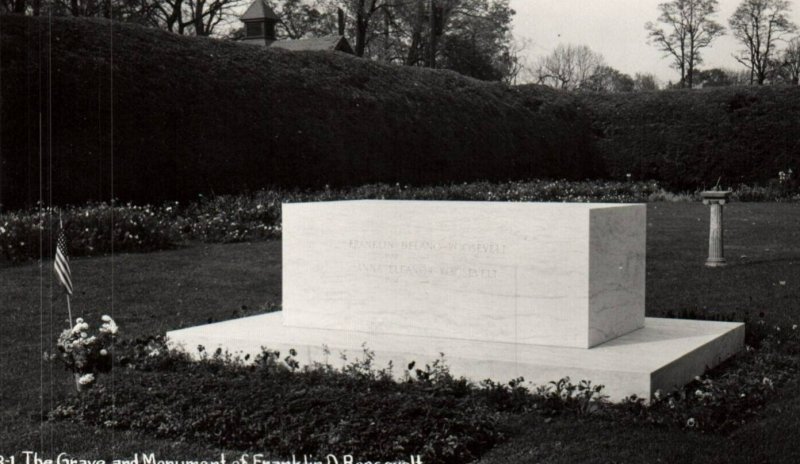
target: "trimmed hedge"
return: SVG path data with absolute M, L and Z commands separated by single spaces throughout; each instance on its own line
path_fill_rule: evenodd
M 92 19 L 40 18 L 5 15 L 2 20 L 0 77 L 2 88 L 0 202 L 8 210 L 32 205 L 41 200 L 48 204 L 71 204 L 115 198 L 140 204 L 193 199 L 199 194 L 237 193 L 271 186 L 312 188 L 382 182 L 419 184 L 542 177 L 580 179 L 594 176 L 599 170 L 592 152 L 589 118 L 579 110 L 573 96 L 540 87 L 521 89 L 471 79 L 455 73 L 383 64 L 338 53 L 273 50 L 212 39 L 183 37 L 162 31 Z
M 721 177 L 725 187 L 773 180 L 779 171 L 800 170 L 800 87 L 737 87 L 614 94 L 570 94 L 534 85 L 513 87 L 474 80 L 452 72 L 388 65 L 337 53 L 270 50 L 225 41 L 177 36 L 163 31 L 93 19 L 31 17 L 3 15 L 0 24 L 0 209 L 18 209 L 36 204 L 59 205 L 118 199 L 139 204 L 194 199 L 199 194 L 241 193 L 271 187 L 302 188 L 345 187 L 377 182 L 425 185 L 478 180 L 499 181 L 538 178 L 586 179 L 591 178 L 657 180 L 673 191 L 712 185 Z
M 657 179 L 670 189 L 694 189 L 713 186 L 721 177 L 721 184 L 728 187 L 740 184 L 761 183 L 777 178 L 779 172 L 791 169 L 797 173 L 800 163 L 800 87 L 765 86 L 761 87 L 736 87 L 615 94 L 582 94 L 580 98 L 591 115 L 598 147 L 610 178 L 624 178 L 628 172 L 635 179 Z

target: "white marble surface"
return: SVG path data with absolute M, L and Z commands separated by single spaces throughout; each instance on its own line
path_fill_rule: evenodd
M 292 204 L 283 204 L 283 296 L 284 322 L 287 326 L 394 334 L 587 348 L 643 326 L 644 314 L 645 205 L 551 203 L 461 202 L 366 200 Z
M 646 237 L 646 208 L 643 204 L 632 208 L 609 208 L 591 209 L 590 216 L 589 294 L 589 346 L 593 346 L 642 327 L 645 319 Z
M 376 367 L 383 368 L 391 360 L 395 367 L 394 376 L 402 377 L 406 365 L 413 361 L 420 367 L 430 363 L 444 353 L 446 362 L 455 376 L 463 376 L 476 382 L 489 378 L 499 382 L 505 382 L 520 377 L 534 384 L 542 384 L 568 376 L 575 382 L 584 378 L 605 386 L 604 391 L 614 402 L 633 394 L 647 399 L 658 389 L 666 391 L 683 385 L 742 349 L 744 340 L 744 324 L 738 323 L 646 318 L 645 327 L 590 349 L 479 341 L 395 334 L 381 334 L 352 331 L 286 327 L 282 323 L 282 313 L 272 313 L 168 332 L 167 336 L 173 345 L 180 346 L 195 355 L 197 346 L 202 345 L 211 352 L 220 347 L 234 353 L 257 355 L 263 347 L 280 351 L 284 357 L 290 349 L 298 350 L 297 360 L 303 364 L 314 362 L 328 363 L 338 368 L 344 364 L 339 355 L 344 352 L 350 361 L 363 356 L 362 343 L 375 352 Z

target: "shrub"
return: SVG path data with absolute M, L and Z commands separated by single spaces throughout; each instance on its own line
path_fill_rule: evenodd
M 280 353 L 265 351 L 250 365 L 219 351 L 203 356 L 201 362 L 191 362 L 183 354 L 169 352 L 160 338 L 148 338 L 120 345 L 119 367 L 127 370 L 125 382 L 116 382 L 112 389 L 100 384 L 90 395 L 69 399 L 51 413 L 51 418 L 83 421 L 96 426 L 141 430 L 157 436 L 175 440 L 206 441 L 228 449 L 267 450 L 276 456 L 350 454 L 373 460 L 397 459 L 419 454 L 428 462 L 458 463 L 472 461 L 504 438 L 497 426 L 498 416 L 484 404 L 475 400 L 464 382 L 445 375 L 431 375 L 422 380 L 397 383 L 391 380 L 388 369 L 375 370 L 368 350 L 363 359 L 350 362 L 342 372 L 323 364 L 299 370 L 291 354 L 282 359 Z
M 189 241 L 224 243 L 278 239 L 281 234 L 281 205 L 285 202 L 300 202 L 367 199 L 502 201 L 634 202 L 681 201 L 700 201 L 699 192 L 669 193 L 656 182 L 533 180 L 495 183 L 487 181 L 422 187 L 394 184 L 372 184 L 346 189 L 325 189 L 316 191 L 262 190 L 247 194 L 201 197 L 184 206 L 174 201 L 160 206 L 113 205 L 100 203 L 62 209 L 46 208 L 0 214 L 0 257 L 12 263 L 48 257 L 53 249 L 59 214 L 63 218 L 70 253 L 75 256 L 99 255 L 110 252 L 112 247 L 117 252 L 144 252 L 171 248 Z M 800 194 L 788 181 L 780 188 L 741 185 L 734 189 L 732 196 L 733 201 L 800 201 Z
M 57 343 L 57 359 L 63 363 L 67 369 L 74 374 L 78 391 L 91 387 L 95 382 L 99 374 L 107 373 L 111 371 L 113 364 L 112 360 L 114 340 L 117 334 L 118 327 L 111 317 L 105 315 L 101 317 L 103 322 L 95 335 L 89 335 L 89 325 L 81 318 L 77 318 L 74 326 L 62 332 Z
M 800 361 L 797 357 L 800 352 L 800 332 L 796 324 L 789 327 L 769 324 L 761 317 L 757 320 L 748 322 L 746 328 L 747 337 L 745 351 L 705 375 L 697 377 L 683 388 L 670 392 L 657 392 L 651 403 L 647 405 L 642 398 L 630 397 L 620 404 L 610 405 L 606 413 L 609 420 L 654 426 L 695 429 L 705 433 L 729 433 L 744 424 L 757 418 L 779 388 L 800 373 Z
M 346 186 L 375 182 L 434 183 L 447 181 L 498 180 L 537 177 L 588 178 L 597 172 L 588 120 L 571 95 L 536 85 L 522 90 L 498 83 L 482 82 L 451 72 L 380 63 L 337 53 L 299 52 L 244 46 L 230 41 L 180 36 L 152 28 L 80 18 L 3 15 L 2 24 L 3 87 L 0 198 L 6 208 L 23 208 L 40 198 L 57 198 L 61 205 L 115 197 L 140 204 L 191 200 L 198 195 L 231 194 L 273 186 L 321 189 L 326 184 Z M 53 156 L 40 160 L 31 134 L 38 133 L 40 101 L 26 96 L 35 94 L 39 74 L 52 72 L 51 122 L 47 128 L 60 149 Z M 50 44 L 52 60 L 45 71 L 37 57 L 42 42 Z M 109 90 L 112 68 L 107 44 L 113 42 L 113 92 Z M 53 172 L 50 182 L 38 183 L 39 172 Z M 113 140 L 108 124 L 113 119 Z
M 73 256 L 91 256 L 114 252 L 144 252 L 171 248 L 190 240 L 218 243 L 279 239 L 281 227 L 281 203 L 286 202 L 374 199 L 522 201 L 643 201 L 660 189 L 656 183 L 537 181 L 495 183 L 481 182 L 414 188 L 397 184 L 372 184 L 350 189 L 327 189 L 316 191 L 262 190 L 249 194 L 200 197 L 184 206 L 174 201 L 160 206 L 124 204 L 92 203 L 78 207 L 33 209 L 0 214 L 0 255 L 5 261 L 20 262 L 51 256 L 56 238 L 59 217 L 63 220 L 69 253 Z
M 622 178 L 629 172 L 634 179 L 655 179 L 672 191 L 714 186 L 720 177 L 725 185 L 750 184 L 765 184 L 780 171 L 787 173 L 791 167 L 796 173 L 800 167 L 800 154 L 797 149 L 796 136 L 800 128 L 800 87 L 771 85 L 769 86 L 727 87 L 610 94 L 581 93 L 578 98 L 592 118 L 596 145 L 609 177 Z
M 264 190 L 244 195 L 223 195 L 210 198 L 201 197 L 185 209 L 182 230 L 188 239 L 210 242 L 233 242 L 279 238 L 281 229 L 281 203 L 286 202 L 299 202 L 364 199 L 439 200 L 500 201 L 642 202 L 662 190 L 657 183 L 644 182 L 541 180 L 494 183 L 489 181 L 420 187 L 397 184 L 372 184 L 346 189 L 326 189 L 318 191 L 298 191 Z
M 179 228 L 180 222 L 175 203 L 162 206 L 111 205 L 106 203 L 94 203 L 79 207 L 72 207 L 64 209 L 46 208 L 0 214 L 0 250 L 5 261 L 16 262 L 51 257 L 57 238 L 60 218 L 64 225 L 68 251 L 71 256 L 85 256 L 109 253 L 112 249 L 116 252 L 143 252 L 170 248 L 183 241 Z
M 443 356 L 421 368 L 412 363 L 396 374 L 392 365 L 379 369 L 374 364 L 374 354 L 365 347 L 361 358 L 349 361 L 341 371 L 324 364 L 300 367 L 292 350 L 284 354 L 266 349 L 251 362 L 218 350 L 211 354 L 199 346 L 201 362 L 192 362 L 186 353 L 169 351 L 163 337 L 150 337 L 118 344 L 117 365 L 127 371 L 126 380 L 108 388 L 102 380 L 90 395 L 68 398 L 51 412 L 52 419 L 82 421 L 95 426 L 138 430 L 169 439 L 208 442 L 230 449 L 267 450 L 276 455 L 346 453 L 369 459 L 396 459 L 419 453 L 426 462 L 462 462 L 473 460 L 504 439 L 509 416 L 534 415 L 546 422 L 555 415 L 582 416 L 591 420 L 655 427 L 691 429 L 704 433 L 728 433 L 759 416 L 779 388 L 800 372 L 800 332 L 796 325 L 785 327 L 770 325 L 760 318 L 747 324 L 756 338 L 750 338 L 745 352 L 674 392 L 657 392 L 650 403 L 634 396 L 616 404 L 607 402 L 602 387 L 585 380 L 573 384 L 568 377 L 529 389 L 521 377 L 505 384 L 487 380 L 477 385 L 451 375 Z

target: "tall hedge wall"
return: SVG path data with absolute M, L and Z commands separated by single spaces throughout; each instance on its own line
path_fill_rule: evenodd
M 674 188 L 695 188 L 714 185 L 720 177 L 723 185 L 761 182 L 776 178 L 779 171 L 800 170 L 800 87 L 764 86 L 646 92 L 630 94 L 585 94 L 580 97 L 592 119 L 596 144 L 610 177 L 622 178 L 629 172 L 636 179 L 657 179 Z
M 99 20 L 5 16 L 0 17 L 0 205 L 7 209 L 28 206 L 39 200 L 60 204 L 116 198 L 138 202 L 185 200 L 200 194 L 229 193 L 269 186 L 298 187 L 346 186 L 380 181 L 416 184 L 551 177 L 577 179 L 597 177 L 657 179 L 674 188 L 694 188 L 715 183 L 720 176 L 726 185 L 764 181 L 789 168 L 800 173 L 800 89 L 796 87 L 745 87 L 618 94 L 566 94 L 538 86 L 511 87 L 477 81 L 449 72 L 386 65 L 336 53 L 289 52 L 214 40 L 181 37 L 157 30 Z
M 37 202 L 71 203 L 112 198 L 142 202 L 186 199 L 201 194 L 234 192 L 267 186 L 312 187 L 359 184 L 378 181 L 416 184 L 543 177 L 587 178 L 603 170 L 593 153 L 589 119 L 571 96 L 539 87 L 522 89 L 477 81 L 449 72 L 386 65 L 337 53 L 288 52 L 208 39 L 187 38 L 152 29 L 95 20 L 65 18 L 41 19 L 8 15 L 0 18 L 0 85 L 2 89 L 0 131 L 0 204 L 9 209 Z

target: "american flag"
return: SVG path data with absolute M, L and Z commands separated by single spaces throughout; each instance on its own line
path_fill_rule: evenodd
M 63 224 L 60 223 L 54 262 L 54 269 L 60 283 L 64 288 L 68 295 L 73 295 L 73 288 L 71 278 L 71 273 L 70 269 L 66 243 L 66 237 L 63 228 Z

